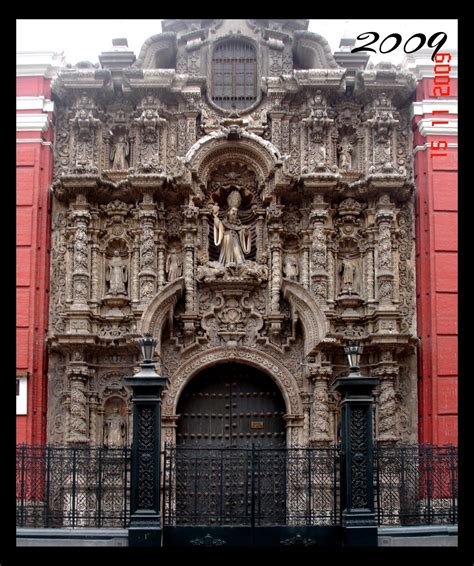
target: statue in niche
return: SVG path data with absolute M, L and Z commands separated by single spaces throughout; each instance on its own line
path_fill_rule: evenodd
M 344 137 L 338 147 L 339 153 L 339 168 L 346 171 L 352 169 L 352 156 L 353 148 L 347 137 Z
M 238 215 L 238 208 L 241 202 L 241 197 L 239 191 L 232 191 L 228 197 L 227 201 L 229 205 L 227 216 L 224 220 L 220 220 L 218 216 L 219 208 L 217 204 L 212 207 L 214 219 L 214 244 L 220 247 L 220 254 L 218 262 L 225 267 L 246 264 L 245 255 L 250 253 L 251 245 L 251 237 L 248 228 L 242 225 Z
M 120 256 L 119 252 L 115 250 L 107 268 L 106 280 L 109 284 L 109 294 L 114 295 L 126 294 L 126 288 L 125 284 L 128 278 L 127 273 L 127 268 Z
M 166 262 L 165 269 L 167 276 L 167 281 L 171 282 L 175 280 L 182 275 L 182 261 L 180 255 L 173 248 L 169 253 Z
M 351 293 L 355 291 L 353 291 L 355 278 L 357 267 L 356 263 L 352 260 L 344 258 L 342 261 L 340 272 L 342 280 L 342 291 Z
M 124 170 L 128 168 L 127 159 L 129 155 L 129 144 L 124 134 L 119 134 L 116 139 L 112 148 L 110 152 L 110 159 L 112 162 L 112 169 L 117 170 Z
M 297 280 L 299 273 L 299 264 L 297 256 L 293 254 L 287 254 L 284 261 L 283 270 L 286 277 L 292 280 Z
M 125 419 L 121 416 L 117 407 L 114 407 L 111 415 L 105 420 L 104 435 L 104 443 L 107 448 L 123 448 L 126 443 L 126 430 Z

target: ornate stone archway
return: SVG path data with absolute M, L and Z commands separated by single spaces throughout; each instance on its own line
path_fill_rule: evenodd
M 175 444 L 176 417 L 176 410 L 179 398 L 182 392 L 191 379 L 201 371 L 214 365 L 231 361 L 238 362 L 252 366 L 263 371 L 273 379 L 279 388 L 286 404 L 287 412 L 285 417 L 287 422 L 287 445 L 296 446 L 302 442 L 303 422 L 303 409 L 296 380 L 284 365 L 275 357 L 267 353 L 246 347 L 241 347 L 237 349 L 230 349 L 226 347 L 218 347 L 196 354 L 180 365 L 170 378 L 170 384 L 164 395 L 162 412 L 163 426 L 163 442 Z

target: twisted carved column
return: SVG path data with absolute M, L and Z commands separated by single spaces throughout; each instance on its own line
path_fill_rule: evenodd
M 320 201 L 310 213 L 310 221 L 313 230 L 312 237 L 311 265 L 312 279 L 312 287 L 313 293 L 322 299 L 327 301 L 327 290 L 328 284 L 327 263 L 326 242 L 325 225 L 327 220 L 328 214 L 326 210 L 326 206 Z
M 72 443 L 88 443 L 90 440 L 89 436 L 88 413 L 88 404 L 87 399 L 86 386 L 89 376 L 89 371 L 85 362 L 81 359 L 78 361 L 72 361 L 67 369 L 67 374 L 70 384 L 69 428 L 68 429 L 67 442 Z
M 73 216 L 75 226 L 75 230 L 73 242 L 73 261 L 72 284 L 72 293 L 73 305 L 81 307 L 86 306 L 89 296 L 89 266 L 88 243 L 87 227 L 90 220 L 89 206 L 86 202 L 82 202 L 76 204 Z
M 155 226 L 157 215 L 154 209 L 153 200 L 151 194 L 145 193 L 139 216 L 141 228 L 140 249 L 140 269 L 139 276 L 140 300 L 142 304 L 147 304 L 153 297 L 155 293 L 155 281 L 156 277 L 155 266 Z
M 395 214 L 387 207 L 378 210 L 375 216 L 375 221 L 378 228 L 378 242 L 377 281 L 377 292 L 379 304 L 391 304 L 393 297 L 394 276 L 393 271 L 391 225 Z

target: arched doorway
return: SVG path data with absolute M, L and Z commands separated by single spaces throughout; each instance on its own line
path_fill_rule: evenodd
M 233 363 L 225 363 L 210 367 L 199 374 L 187 385 L 180 398 L 177 409 L 178 418 L 177 445 L 188 448 L 245 448 L 254 445 L 260 447 L 281 447 L 285 445 L 286 436 L 284 416 L 286 412 L 285 403 L 278 387 L 270 377 L 258 369 L 243 364 Z
M 178 422 L 176 448 L 174 452 L 176 524 L 184 526 L 212 526 L 270 524 L 282 524 L 285 518 L 286 500 L 285 404 L 282 394 L 273 380 L 263 372 L 253 367 L 236 363 L 224 363 L 207 368 L 196 376 L 184 389 L 177 406 Z

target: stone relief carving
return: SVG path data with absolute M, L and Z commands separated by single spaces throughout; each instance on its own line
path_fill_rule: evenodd
M 394 71 L 394 79 L 360 85 L 360 92 L 344 93 L 331 57 L 314 54 L 315 62 L 331 61 L 329 69 L 293 69 L 293 31 L 267 29 L 269 36 L 256 35 L 266 68 L 271 76 L 260 77 L 264 86 L 261 102 L 249 112 L 224 113 L 208 106 L 199 75 L 215 38 L 212 30 L 184 55 L 173 34 L 165 42 L 176 47 L 178 70 L 155 68 L 154 42 L 139 73 L 127 77 L 120 96 L 95 73 L 66 70 L 56 80 L 57 108 L 53 194 L 52 269 L 49 334 L 52 367 L 49 388 L 52 401 L 49 437 L 66 442 L 103 442 L 109 413 L 104 401 L 114 394 L 129 411 L 127 392 L 116 376 L 108 375 L 102 384 L 103 367 L 122 365 L 131 375 L 137 358 L 136 337 L 140 332 L 144 313 L 157 296 L 181 282 L 185 288 L 179 301 L 170 299 L 160 317 L 158 352 L 173 377 L 172 394 L 177 395 L 183 367 L 187 376 L 207 363 L 240 358 L 260 364 L 283 381 L 297 375 L 285 391 L 295 416 L 287 433 L 290 443 L 326 441 L 333 436 L 332 401 L 322 378 L 310 383 L 301 376 L 297 358 L 308 343 L 316 354 L 323 346 L 315 337 L 319 332 L 337 340 L 350 337 L 364 338 L 374 352 L 387 342 L 395 342 L 409 362 L 413 357 L 408 342 L 415 333 L 415 311 L 412 170 L 410 115 L 397 101 L 397 93 L 408 88 L 406 80 Z M 398 393 L 394 379 L 384 380 L 379 394 L 381 435 L 386 438 L 394 427 L 405 427 L 404 439 L 416 428 L 412 395 L 417 385 L 400 370 L 406 392 Z M 100 377 L 74 377 L 67 350 L 75 343 L 83 343 Z M 324 332 L 313 328 L 304 312 L 313 301 L 326 316 Z M 281 291 L 292 285 L 301 292 L 300 301 L 286 302 Z M 120 444 L 122 426 L 117 419 L 111 443 Z M 303 433 L 302 393 L 310 396 Z M 130 415 L 122 414 L 128 444 L 130 440 Z M 342 345 L 336 342 L 323 345 L 338 356 Z M 278 33 L 289 33 L 280 46 Z M 305 42 L 298 38 L 299 51 Z

